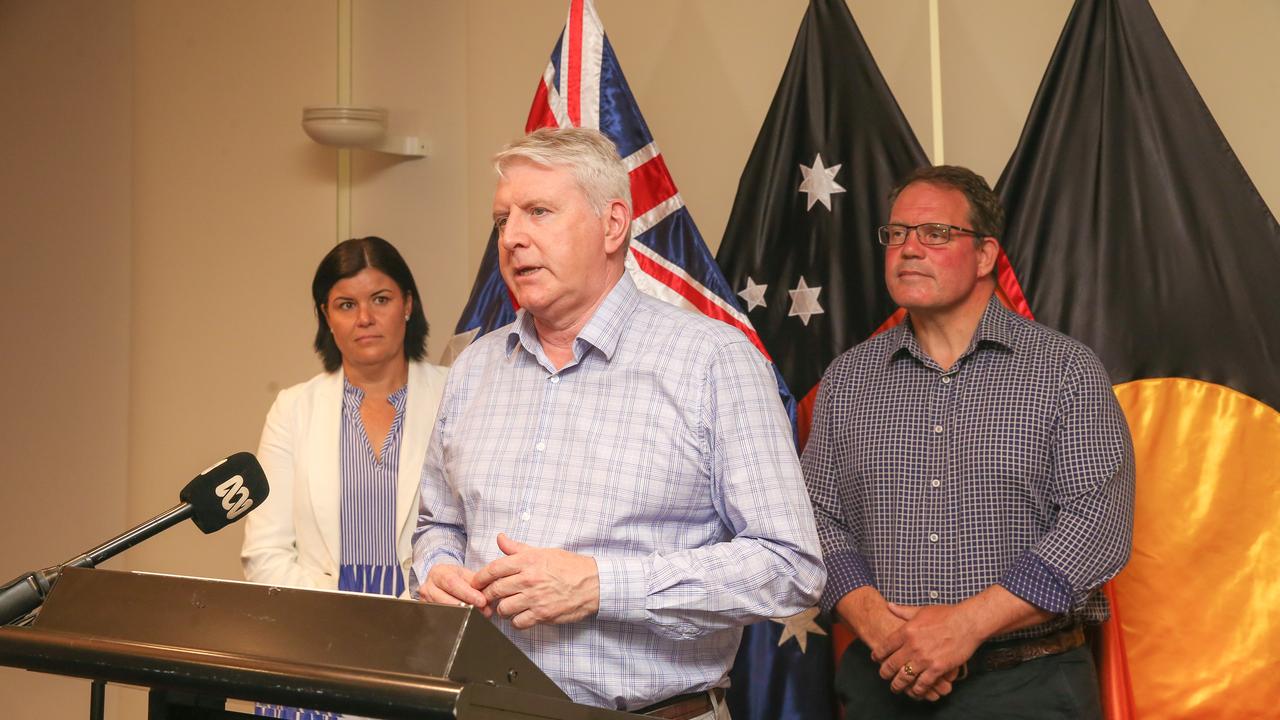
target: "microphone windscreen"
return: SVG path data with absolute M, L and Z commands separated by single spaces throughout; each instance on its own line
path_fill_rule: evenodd
M 180 493 L 180 501 L 192 505 L 192 521 L 206 534 L 214 532 L 238 520 L 265 500 L 270 490 L 263 469 L 253 454 L 246 452 L 238 452 L 220 461 L 204 471 L 187 484 Z

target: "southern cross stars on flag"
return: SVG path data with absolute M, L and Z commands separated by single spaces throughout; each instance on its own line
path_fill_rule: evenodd
M 839 164 L 825 168 L 820 152 L 810 166 L 799 164 L 799 170 L 803 179 L 799 185 L 797 192 L 807 195 L 806 211 L 812 212 L 816 204 L 821 204 L 829 213 L 832 208 L 831 195 L 845 192 L 845 188 L 834 180 L 843 165 Z M 798 317 L 806 327 L 813 315 L 826 313 L 819 300 L 822 286 L 808 286 L 806 278 L 802 274 L 795 288 L 788 291 L 790 302 L 788 317 Z M 766 296 L 768 285 L 757 283 L 748 275 L 745 288 L 737 293 L 747 305 L 747 313 L 758 307 L 767 307 Z
M 731 216 L 717 258 L 797 400 L 813 392 L 830 361 L 886 324 L 896 313 L 882 279 L 883 254 L 876 240 L 876 226 L 886 221 L 888 191 L 909 171 L 928 162 L 883 79 L 845 3 L 840 0 L 811 1 L 774 99 L 742 176 Z M 799 437 L 807 435 L 802 421 Z
M 902 175 L 928 162 L 873 61 L 844 0 L 813 0 L 808 8 L 779 86 L 744 171 L 717 260 L 743 302 L 791 390 L 810 404 L 800 403 L 797 425 L 801 443 L 807 436 L 807 412 L 822 373 L 835 356 L 869 336 L 896 313 L 882 280 L 882 254 L 875 231 L 887 213 L 887 193 Z M 831 638 L 824 635 L 814 609 L 788 620 L 770 645 L 746 637 L 738 661 L 751 661 L 763 685 L 757 694 L 768 697 L 748 704 L 746 715 L 733 708 L 737 720 L 766 720 L 833 717 Z

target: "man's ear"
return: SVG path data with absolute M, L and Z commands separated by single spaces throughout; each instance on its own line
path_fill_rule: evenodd
M 977 277 L 982 277 L 993 274 L 1001 249 L 999 242 L 995 237 L 989 236 L 985 236 L 976 250 L 978 257 Z
M 608 255 L 612 255 L 625 246 L 629 239 L 631 220 L 630 210 L 625 202 L 619 199 L 610 200 L 602 215 L 605 232 L 605 250 Z

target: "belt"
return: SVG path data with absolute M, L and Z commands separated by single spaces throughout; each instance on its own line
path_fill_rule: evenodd
M 1083 646 L 1085 642 L 1084 629 L 1079 623 L 1050 634 L 1036 638 L 1020 639 L 985 644 L 980 646 L 968 663 L 969 670 L 976 672 L 1001 670 L 1015 667 L 1027 661 L 1058 654 Z
M 709 690 L 679 695 L 635 711 L 636 714 L 652 717 L 663 718 L 667 720 L 687 720 L 709 713 L 714 709 L 713 698 L 716 704 L 724 703 L 724 689 L 716 687 Z

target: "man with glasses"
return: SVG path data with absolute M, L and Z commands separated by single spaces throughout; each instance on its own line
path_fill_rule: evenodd
M 828 369 L 822 382 L 802 463 L 814 507 L 829 579 L 820 605 L 851 626 L 859 640 L 846 653 L 835 682 L 849 717 L 988 717 L 1064 718 L 1101 717 L 1096 674 L 1081 626 L 1105 621 L 1110 611 L 1099 587 L 1119 572 L 1131 552 L 1134 464 L 1131 439 L 1105 370 L 1088 347 L 1006 309 L 997 295 L 994 275 L 1004 211 L 984 179 L 963 167 L 939 166 L 914 171 L 891 196 L 890 223 L 879 229 L 889 293 L 909 313 L 902 323 L 840 355 Z

